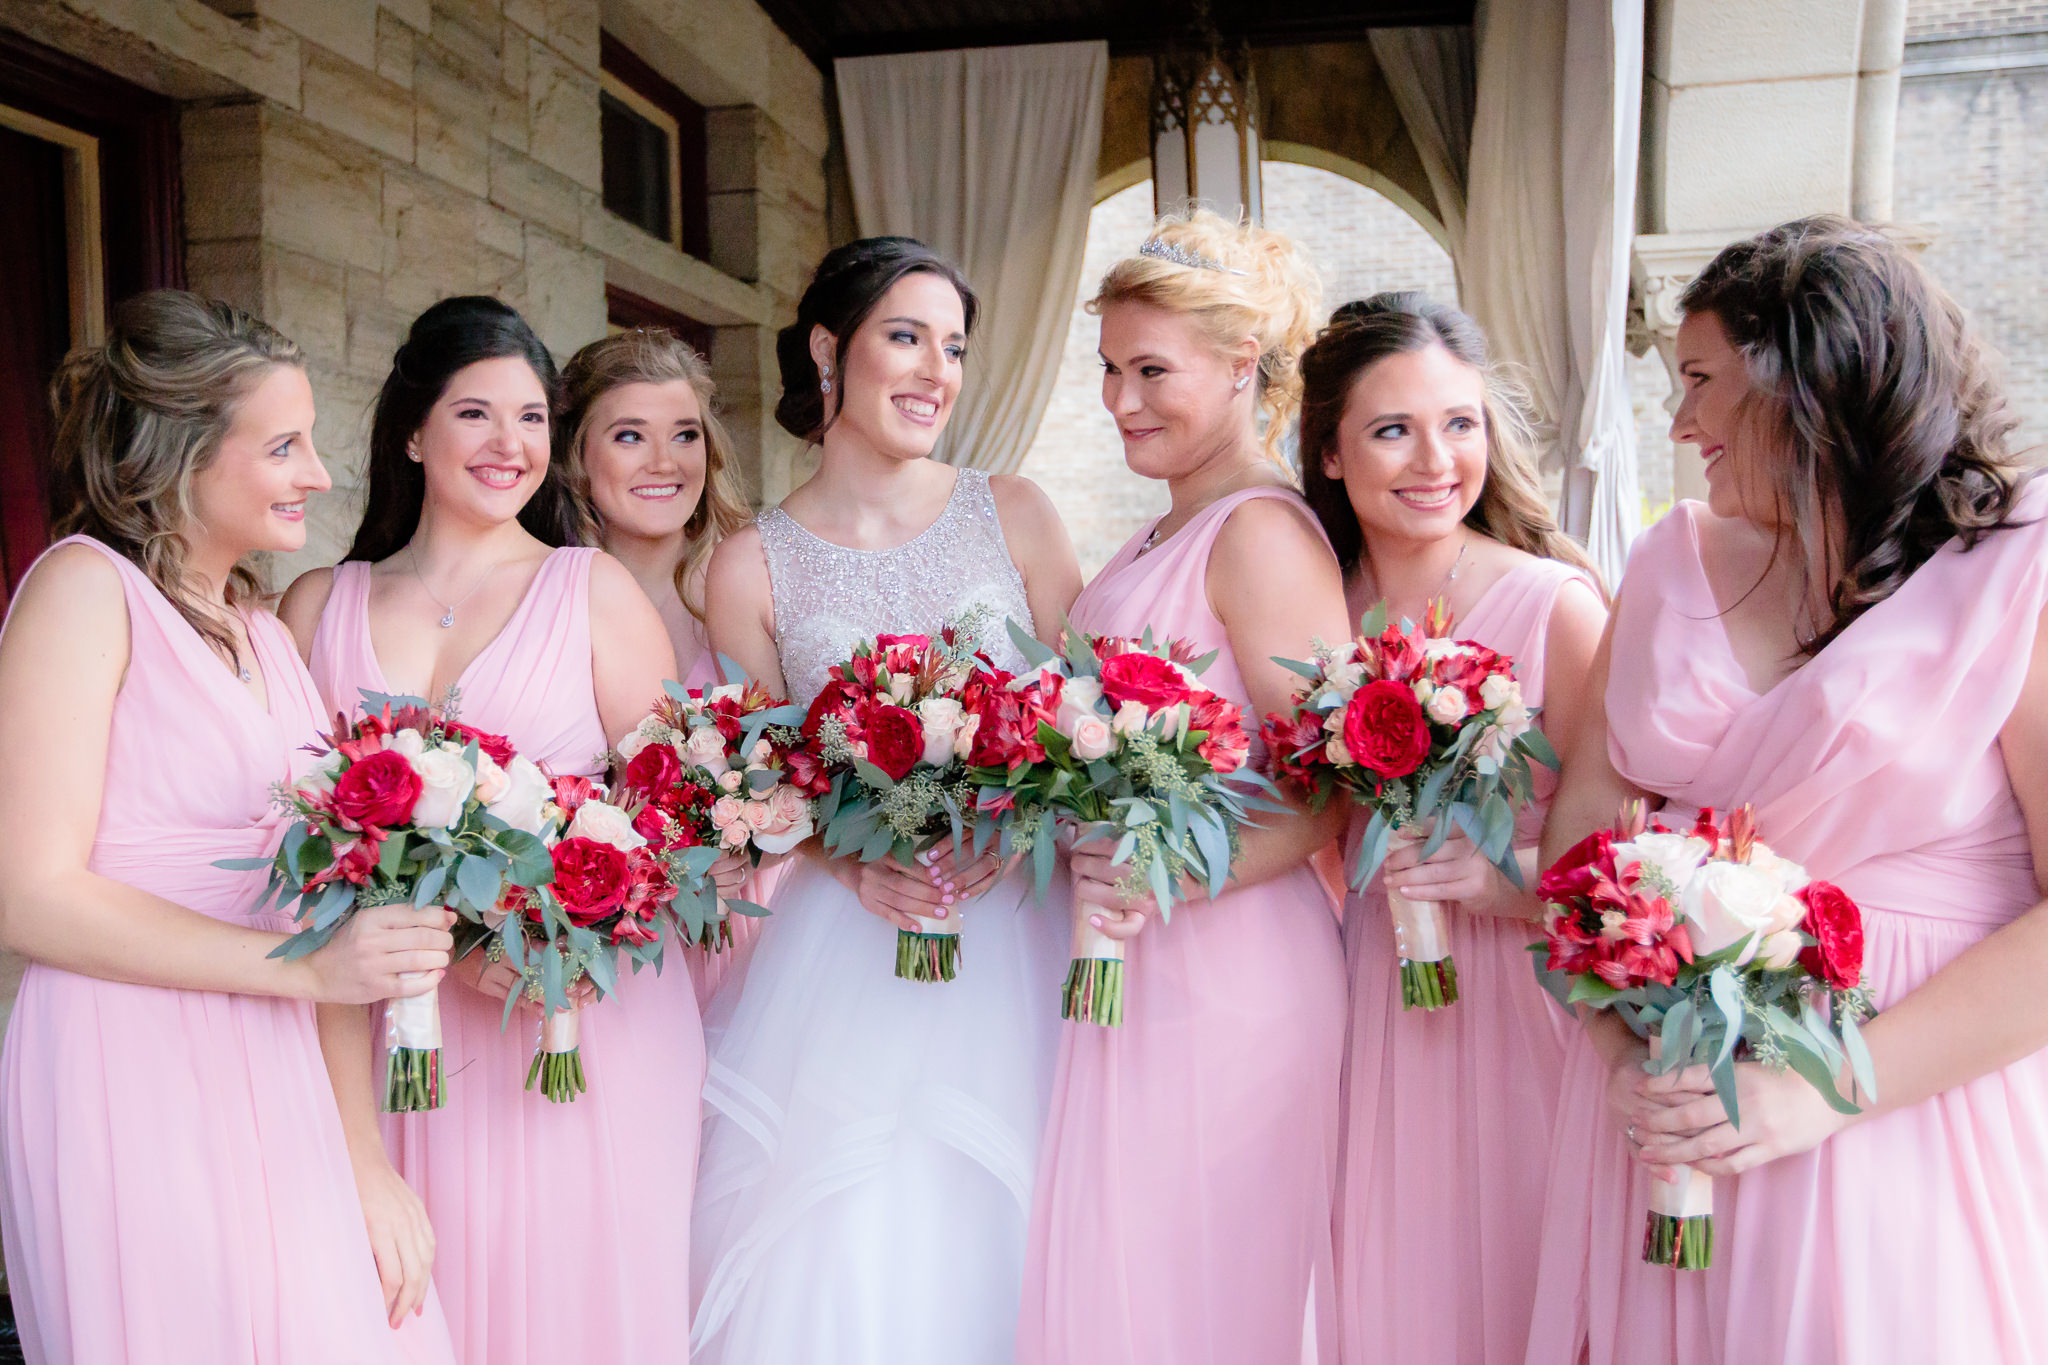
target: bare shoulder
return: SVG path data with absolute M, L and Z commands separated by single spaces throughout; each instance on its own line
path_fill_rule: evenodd
M 308 654 L 320 619 L 332 592 L 335 576 L 333 567 L 312 570 L 298 576 L 286 590 L 277 604 L 276 614 L 293 636 L 302 654 Z
M 1323 561 L 1333 576 L 1337 573 L 1335 559 L 1328 547 L 1312 511 L 1294 498 L 1258 497 L 1245 500 L 1230 511 L 1216 537 L 1212 555 L 1247 564 L 1269 562 L 1272 556 L 1281 556 L 1286 567 Z
M 769 570 L 760 532 L 755 523 L 749 523 L 722 540 L 714 550 L 705 569 L 705 589 L 708 601 L 712 595 L 756 587 L 765 588 L 769 582 Z
M 599 551 L 592 555 L 588 588 L 593 622 L 637 629 L 646 626 L 646 618 L 651 616 L 658 620 L 659 614 L 629 570 L 610 554 Z
M 102 552 L 84 544 L 64 545 L 44 556 L 15 593 L 6 629 L 0 636 L 0 674 L 15 675 L 18 668 L 31 675 L 49 669 L 45 677 L 76 676 L 77 670 L 105 668 L 115 678 L 125 669 L 128 652 L 128 608 L 120 569 Z
M 42 557 L 15 595 L 15 613 L 34 608 L 40 602 L 67 608 L 117 608 L 125 614 L 125 592 L 120 571 L 104 551 L 82 542 L 59 546 Z
M 1014 519 L 1021 527 L 1058 520 L 1058 514 L 1050 498 L 1036 482 L 1025 476 L 1014 474 L 996 474 L 989 477 L 990 491 L 1006 528 Z

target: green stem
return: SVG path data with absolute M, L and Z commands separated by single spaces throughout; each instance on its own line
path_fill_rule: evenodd
M 555 1103 L 573 1102 L 577 1095 L 584 1093 L 587 1087 L 579 1048 L 563 1052 L 537 1050 L 530 1065 L 524 1088 L 533 1091 L 538 1080 L 544 1098 Z
M 1403 1009 L 1437 1010 L 1455 1003 L 1459 997 L 1457 975 L 1453 958 L 1447 957 L 1435 962 L 1419 962 L 1403 959 L 1400 963 Z
M 950 982 L 957 977 L 960 953 L 958 933 L 929 935 L 899 929 L 895 975 L 900 979 L 922 982 Z
M 1702 1270 L 1712 1265 L 1714 1235 L 1712 1215 L 1682 1217 L 1652 1212 L 1647 1217 L 1642 1257 L 1646 1263 L 1684 1270 Z
M 424 1112 L 442 1107 L 445 1102 L 440 1049 L 391 1048 L 387 1060 L 387 1073 L 383 1110 L 388 1113 Z
M 1073 958 L 1062 992 L 1062 1019 L 1111 1027 L 1120 1026 L 1123 1020 L 1124 988 L 1124 962 L 1117 959 Z

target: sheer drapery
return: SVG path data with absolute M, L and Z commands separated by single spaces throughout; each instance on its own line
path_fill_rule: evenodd
M 967 382 L 937 454 L 950 462 L 998 472 L 1014 471 L 1027 452 L 1053 388 L 1083 257 L 1096 175 L 1108 59 L 1106 43 L 1091 42 L 945 51 L 837 60 L 835 71 L 857 220 L 862 233 L 911 235 L 962 267 L 984 308 L 969 353 Z
M 1375 32 L 1373 49 L 1431 180 L 1447 230 L 1465 307 L 1486 331 L 1498 356 L 1522 366 L 1554 440 L 1549 462 L 1563 470 L 1561 517 L 1567 530 L 1581 538 L 1610 582 L 1618 581 L 1640 521 L 1634 426 L 1624 365 L 1628 261 L 1633 232 L 1643 53 L 1644 0 L 1481 0 L 1470 41 L 1442 28 Z M 1476 76 L 1466 54 L 1476 48 Z

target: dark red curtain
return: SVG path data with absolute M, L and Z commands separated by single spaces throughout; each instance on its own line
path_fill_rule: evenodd
M 8 187 L 0 202 L 0 259 L 9 265 L 0 275 L 0 610 L 50 536 L 44 486 L 52 423 L 46 395 L 48 380 L 67 348 L 70 334 L 62 150 L 53 144 L 0 127 L 0 184 Z

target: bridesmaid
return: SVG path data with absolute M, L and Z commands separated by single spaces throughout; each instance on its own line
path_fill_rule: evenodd
M 1569 1020 L 1532 978 L 1529 951 L 1541 903 L 1505 879 L 1459 831 L 1425 863 L 1414 844 L 1397 844 L 1373 885 L 1347 899 L 1343 926 L 1351 984 L 1336 1225 L 1340 1359 L 1357 1364 L 1521 1360 L 1533 1301 L 1544 1170 L 1526 1154 L 1547 1149 Z M 1431 599 L 1447 602 L 1458 634 L 1514 657 L 1525 700 L 1559 748 L 1572 744 L 1605 611 L 1589 560 L 1552 520 L 1530 452 L 1526 422 L 1513 394 L 1491 375 L 1484 336 L 1466 314 L 1405 291 L 1346 305 L 1305 354 L 1301 443 L 1306 493 L 1344 568 L 1350 619 L 1385 599 L 1394 617 L 1421 620 Z M 1385 882 L 1414 898 L 1447 902 L 1462 998 L 1447 1011 L 1403 1011 Z M 1536 801 L 1520 814 L 1518 838 L 1525 887 L 1535 887 L 1537 837 L 1556 774 L 1535 769 Z M 1366 818 L 1354 810 L 1349 845 L 1362 836 Z
M 1845 1363 L 2048 1360 L 2048 1051 L 2048 1008 L 2038 984 L 2048 960 L 2048 634 L 2048 494 L 2005 449 L 2013 422 L 1961 313 L 1901 246 L 1870 228 L 1825 216 L 1787 224 L 1725 249 L 1686 290 L 1677 348 L 1684 391 L 1671 434 L 1705 456 L 1709 502 L 1681 504 L 1638 545 L 1588 691 L 1604 703 L 1582 728 L 1544 834 L 1550 856 L 1610 819 L 1621 797 L 1643 793 L 1683 822 L 1697 806 L 1755 802 L 1762 837 L 1863 906 L 1863 978 L 1881 1012 L 1866 1028 L 1878 1092 L 1854 1118 L 1836 1114 L 1797 1073 L 1737 1062 L 1741 1128 L 1732 1127 L 1702 1068 L 1650 1078 L 1642 1043 L 1603 1015 L 1566 1058 L 1530 1362 Z M 1640 1263 L 1648 1178 L 1682 1162 L 1716 1177 L 1714 1267 L 1684 1274 Z
M 705 364 L 685 343 L 664 328 L 635 328 L 592 342 L 573 356 L 563 372 L 564 406 L 556 431 L 555 458 L 561 468 L 567 543 L 599 546 L 626 566 L 660 612 L 677 658 L 678 676 L 687 688 L 706 687 L 723 681 L 705 632 L 705 575 L 713 548 L 752 520 L 728 436 L 712 408 L 713 385 Z M 756 930 L 756 920 L 744 914 L 730 916 L 731 942 L 715 953 L 692 949 L 682 955 L 703 1006 L 722 982 L 741 971 Z M 767 885 L 744 889 L 746 864 L 728 854 L 713 867 L 722 892 L 765 904 Z
M 353 707 L 363 689 L 440 699 L 454 689 L 464 721 L 507 737 L 518 751 L 558 774 L 600 775 L 608 745 L 634 727 L 675 665 L 659 615 L 620 563 L 594 549 L 552 549 L 519 523 L 522 512 L 544 527 L 550 521 L 550 405 L 558 379 L 548 352 L 516 312 L 491 298 L 460 297 L 434 304 L 413 323 L 377 401 L 371 432 L 367 508 L 345 564 L 305 575 L 287 593 L 283 610 L 331 707 Z M 510 967 L 474 952 L 456 964 L 441 1003 L 451 1096 L 444 1111 L 385 1117 L 383 1130 L 399 1168 L 423 1197 L 439 1238 L 438 1282 L 460 1358 L 471 1365 L 600 1360 L 624 1365 L 676 1358 L 676 1326 L 654 1286 L 683 1285 L 704 1049 L 694 994 L 681 973 L 622 977 L 621 990 L 583 1016 L 581 1049 L 591 1088 L 572 1104 L 553 1104 L 521 1088 L 539 1024 L 529 1003 L 501 1030 L 502 1003 L 518 983 Z M 357 1066 L 349 1098 L 359 1113 L 371 1110 L 370 1067 Z M 368 1016 L 357 1015 L 358 1056 L 371 1057 Z
M 53 501 L 65 532 L 22 584 L 0 642 L 0 822 L 15 834 L 0 891 L 0 944 L 29 958 L 0 1059 L 0 1221 L 13 1308 L 29 1360 L 59 1364 L 136 1360 L 302 1365 L 334 1360 L 452 1362 L 447 1333 L 428 1283 L 434 1241 L 421 1206 L 376 1148 L 345 1127 L 327 1076 L 314 1002 L 363 1003 L 432 988 L 448 965 L 448 912 L 386 907 L 362 912 L 324 948 L 290 963 L 269 956 L 292 924 L 289 913 L 255 912 L 266 874 L 218 868 L 217 860 L 270 854 L 284 832 L 270 789 L 304 769 L 323 722 L 319 697 L 282 626 L 261 607 L 248 555 L 304 548 L 306 498 L 331 486 L 311 441 L 315 407 L 298 347 L 232 306 L 159 291 L 123 303 L 104 347 L 73 352 L 57 374 Z
M 1301 1358 L 1305 1328 L 1325 1337 L 1332 1325 L 1330 1217 L 1344 1005 L 1343 963 L 1330 901 L 1306 859 L 1341 831 L 1346 813 L 1335 805 L 1321 817 L 1268 815 L 1244 833 L 1232 889 L 1211 902 L 1193 885 L 1166 925 L 1151 898 L 1124 898 L 1106 852 L 1078 849 L 1072 858 L 1076 913 L 1128 945 L 1126 1019 L 1119 1028 L 1066 1024 L 1035 1198 L 1019 1354 L 1025 1365 L 1225 1365 Z M 1100 314 L 1104 403 L 1119 426 L 1130 467 L 1169 486 L 1171 510 L 1119 552 L 1074 603 L 1076 630 L 1187 639 L 1198 653 L 1220 650 L 1202 681 L 1245 709 L 1248 727 L 1289 701 L 1293 676 L 1270 656 L 1301 657 L 1311 639 L 1347 636 L 1341 575 L 1312 513 L 1290 484 L 1276 451 L 1301 391 L 1296 361 L 1310 334 L 1317 289 L 1312 270 L 1287 238 L 1202 212 L 1160 220 L 1143 249 L 1110 269 L 1090 306 Z

